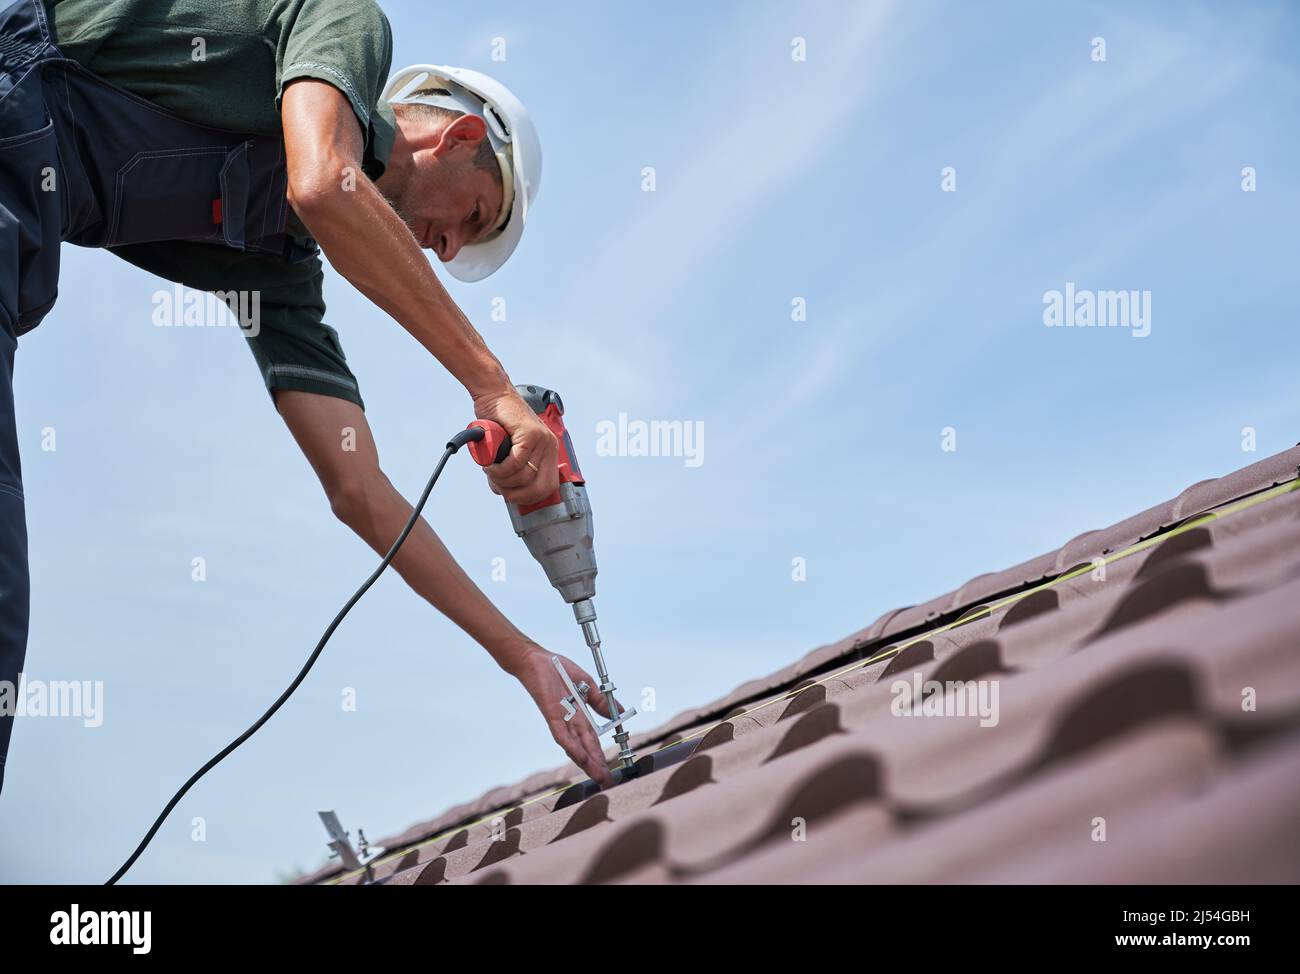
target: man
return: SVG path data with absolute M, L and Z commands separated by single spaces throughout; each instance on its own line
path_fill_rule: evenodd
M 60 241 L 100 247 L 171 281 L 224 295 L 257 292 L 260 315 L 248 341 L 277 409 L 322 483 L 334 514 L 378 552 L 386 552 L 412 511 L 381 470 L 358 388 L 333 329 L 325 324 L 319 246 L 337 271 L 414 336 L 466 388 L 475 416 L 498 421 L 513 437 L 512 453 L 488 472 L 494 489 L 514 504 L 537 502 L 557 489 L 556 439 L 518 395 L 502 367 L 440 284 L 421 248 L 432 250 L 456 277 L 473 282 L 495 271 L 515 249 L 540 178 L 540 147 L 524 107 L 502 85 L 476 72 L 419 64 L 390 78 L 391 31 L 374 0 L 16 0 L 0 12 L 0 408 L 0 679 L 15 682 L 24 662 L 28 608 L 26 534 L 11 381 L 17 336 L 37 325 L 55 303 Z M 559 700 L 566 692 L 545 651 L 508 621 L 462 571 L 427 524 L 420 522 L 393 564 L 412 588 L 465 630 L 533 697 L 557 742 L 584 771 L 605 785 L 612 781 L 590 725 L 564 722 Z M 14 719 L 0 716 L 0 782 Z M 598 684 L 582 668 L 564 661 L 575 683 Z M 343 429 L 355 429 L 355 450 L 343 450 Z M 604 714 L 600 693 L 589 702 Z

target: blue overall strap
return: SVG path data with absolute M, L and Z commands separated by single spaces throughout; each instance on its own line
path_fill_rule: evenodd
M 29 589 L 26 528 L 13 394 L 13 367 L 17 338 L 11 322 L 3 315 L 0 323 L 0 789 L 3 788 L 5 760 L 12 732 L 27 639 L 29 603 Z M 5 220 L 3 209 L 0 205 L 0 224 Z
M 62 216 L 61 197 L 48 178 L 58 169 L 58 154 L 53 126 L 45 114 L 38 62 L 55 50 L 49 44 L 44 11 L 38 0 L 21 0 L 0 11 L 0 788 L 3 780 L 26 649 L 29 612 L 29 582 L 24 502 L 13 393 L 13 369 L 18 333 L 35 325 L 55 301 Z

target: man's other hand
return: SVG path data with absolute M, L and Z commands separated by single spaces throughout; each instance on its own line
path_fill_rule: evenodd
M 494 420 L 508 432 L 512 441 L 511 453 L 500 463 L 484 468 L 494 491 L 513 504 L 522 505 L 537 504 L 556 492 L 559 484 L 557 464 L 558 440 L 514 389 L 507 392 L 474 397 L 474 409 L 476 418 Z
M 538 706 L 553 738 L 577 766 L 602 787 L 611 786 L 614 782 L 593 727 L 580 710 L 567 722 L 561 700 L 569 692 L 551 662 L 551 654 L 539 646 L 516 662 L 510 670 L 520 681 Z M 584 682 L 590 687 L 586 694 L 588 705 L 596 712 L 609 718 L 608 705 L 595 680 L 578 665 L 565 657 L 558 656 L 575 687 Z

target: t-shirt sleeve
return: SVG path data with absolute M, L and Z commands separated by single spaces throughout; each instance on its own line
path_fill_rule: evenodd
M 351 401 L 365 408 L 356 378 L 347 363 L 337 331 L 324 322 L 323 271 L 319 258 L 290 265 L 276 256 L 242 253 L 226 247 L 183 241 L 120 246 L 109 249 L 117 256 L 153 274 L 196 290 L 239 295 L 241 308 L 251 310 L 250 320 L 243 322 L 249 346 L 268 391 L 293 390 L 317 393 Z
M 391 150 L 395 125 L 391 107 L 381 100 L 383 88 L 391 71 L 392 51 L 392 33 L 387 18 L 374 0 L 306 0 L 282 37 L 278 58 L 277 110 L 286 85 L 295 80 L 309 78 L 325 81 L 339 89 L 347 98 L 363 129 L 368 163 L 377 163 L 377 172 L 367 171 L 374 178 L 381 172 Z

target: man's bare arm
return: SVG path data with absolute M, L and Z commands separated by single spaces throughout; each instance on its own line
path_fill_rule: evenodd
M 550 495 L 558 486 L 555 439 L 517 395 L 503 367 L 443 287 L 408 227 L 362 170 L 363 142 L 361 127 L 346 97 L 331 84 L 304 78 L 287 86 L 282 100 L 289 201 L 337 271 L 412 334 L 469 391 L 476 416 L 497 420 L 510 432 L 515 446 L 510 456 L 490 472 L 493 480 L 509 500 L 522 504 L 535 503 Z
M 537 705 L 554 739 L 575 763 L 601 785 L 612 782 L 592 727 L 584 720 L 565 721 L 560 701 L 567 691 L 550 662 L 551 654 L 519 631 L 467 576 L 425 520 L 418 521 L 392 564 L 395 570 L 419 594 L 481 644 L 504 670 L 518 679 Z M 281 415 L 322 483 L 334 513 L 379 554 L 386 553 L 413 510 L 382 472 L 372 434 L 362 410 L 351 402 L 318 394 L 283 390 L 276 392 L 276 402 Z M 573 662 L 562 657 L 575 684 L 584 680 L 593 688 L 598 682 Z M 593 693 L 588 703 L 609 717 L 602 693 Z M 348 450 L 343 449 L 343 430 L 352 429 L 354 438 Z

